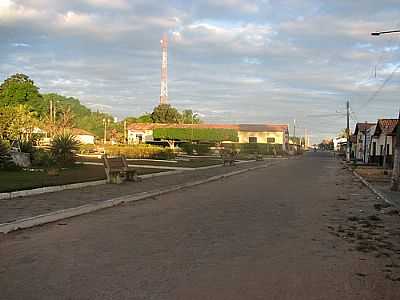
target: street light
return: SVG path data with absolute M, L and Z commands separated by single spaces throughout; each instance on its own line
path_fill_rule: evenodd
M 372 32 L 371 35 L 374 36 L 378 36 L 382 34 L 398 33 L 400 33 L 400 30 L 392 30 L 388 31 L 384 31 Z
M 104 130 L 104 146 L 106 143 L 106 139 L 107 129 L 107 125 L 109 125 L 111 120 L 109 119 L 103 118 Z
M 400 112 L 399 110 L 398 123 L 397 121 L 396 132 L 396 146 L 394 152 L 394 164 L 392 173 L 391 186 L 391 190 L 396 191 L 400 190 L 399 189 L 400 181 Z M 374 36 L 378 36 L 382 34 L 400 33 L 400 30 L 388 30 L 390 31 L 386 31 L 372 32 L 371 35 Z

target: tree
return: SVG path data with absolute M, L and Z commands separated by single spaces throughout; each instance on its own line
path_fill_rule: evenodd
M 201 121 L 198 115 L 199 114 L 194 114 L 192 110 L 191 109 L 187 109 L 182 111 L 182 123 L 187 124 L 197 124 L 201 123 Z
M 32 111 L 34 111 L 41 116 L 47 113 L 47 105 L 42 96 L 39 92 L 39 89 L 27 75 L 18 73 L 13 75 L 4 81 L 0 86 L 0 106 L 12 106 L 25 105 Z
M 337 137 L 340 138 L 347 138 L 347 130 L 348 129 L 344 128 L 338 133 Z M 349 133 L 350 137 L 351 135 L 351 130 Z
M 151 117 L 154 123 L 177 123 L 181 120 L 181 116 L 179 112 L 169 104 L 160 104 L 159 106 L 155 107 L 153 112 L 151 115 Z
M 37 123 L 36 113 L 30 111 L 26 105 L 19 105 L 15 107 L 0 107 L 0 128 L 2 137 L 6 139 L 13 140 L 29 140 Z

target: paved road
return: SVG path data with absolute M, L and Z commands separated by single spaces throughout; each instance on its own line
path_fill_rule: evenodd
M 341 165 L 326 154 L 313 153 L 299 159 L 285 161 L 277 165 L 142 202 L 119 207 L 45 226 L 8 235 L 0 241 L 0 299 L 221 299 L 399 299 L 400 292 L 399 283 L 385 279 L 380 272 L 382 262 L 373 256 L 361 260 L 361 253 L 348 250 L 348 244 L 327 230 L 327 218 L 340 210 L 337 205 L 342 189 L 336 178 Z M 364 195 L 375 198 L 364 189 Z

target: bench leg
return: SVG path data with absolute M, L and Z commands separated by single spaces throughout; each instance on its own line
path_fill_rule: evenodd
M 132 173 L 128 173 L 127 176 L 127 180 L 130 181 L 138 182 L 142 181 L 142 178 L 139 177 L 137 173 L 138 172 L 130 172 Z
M 110 174 L 109 178 L 108 183 L 117 184 L 121 184 L 123 181 L 123 179 L 120 174 Z

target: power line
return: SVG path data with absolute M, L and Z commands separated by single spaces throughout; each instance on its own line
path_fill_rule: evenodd
M 359 108 L 359 110 L 366 107 L 368 104 L 374 100 L 387 84 L 393 77 L 396 72 L 400 67 L 400 62 L 393 70 L 390 75 L 386 78 L 376 91 L 367 99 L 365 103 L 363 103 L 362 107 Z

